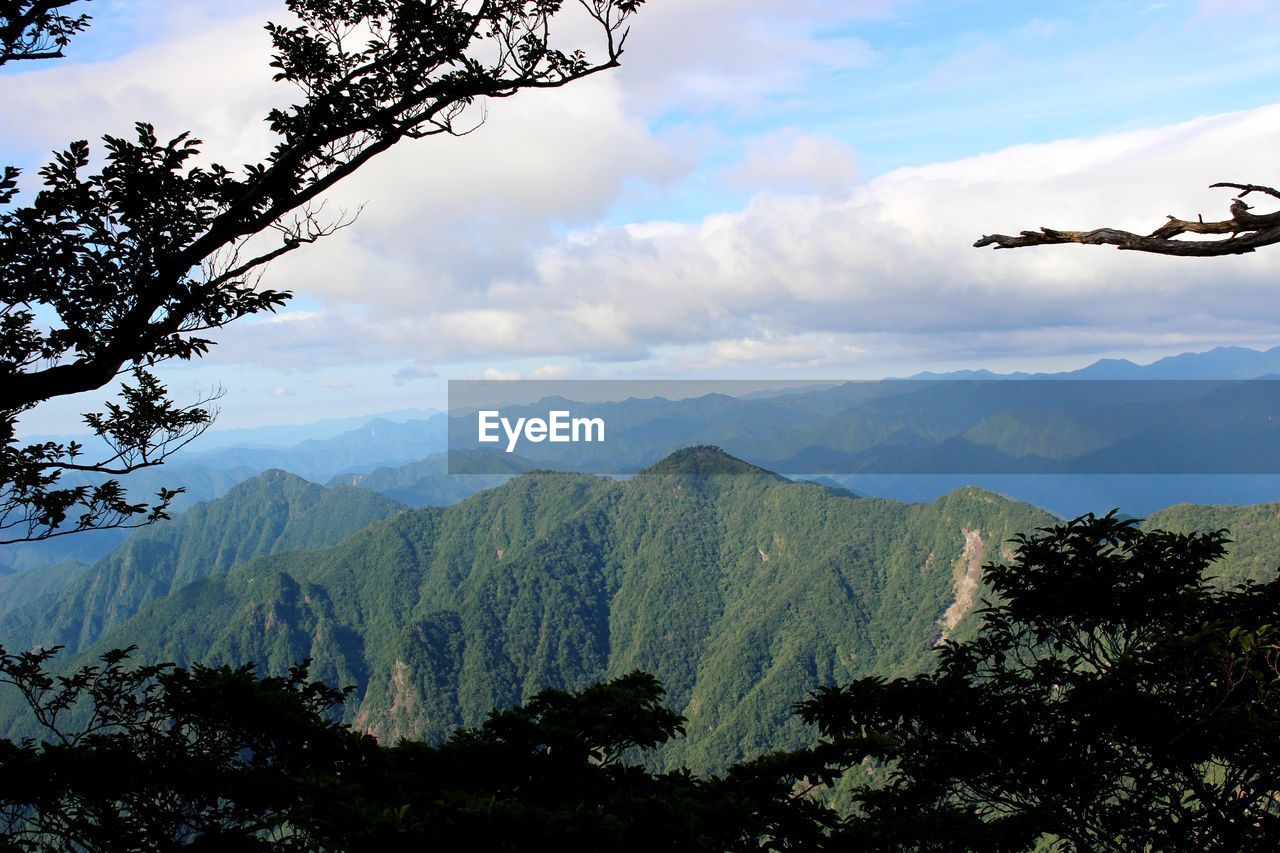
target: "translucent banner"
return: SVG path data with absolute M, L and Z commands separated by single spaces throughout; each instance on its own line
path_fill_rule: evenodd
M 1030 379 L 1026 380 L 945 380 L 862 381 L 646 380 L 449 381 L 449 473 L 499 474 L 546 469 L 617 475 L 635 474 L 688 447 L 714 447 L 753 466 L 788 475 L 985 475 L 1280 474 L 1280 381 Z M 750 466 L 723 466 L 726 472 L 751 470 Z

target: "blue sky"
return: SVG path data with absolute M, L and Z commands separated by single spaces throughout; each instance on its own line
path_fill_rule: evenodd
M 335 204 L 366 207 L 356 226 L 271 268 L 267 283 L 299 294 L 280 316 L 236 323 L 204 364 L 165 372 L 180 395 L 225 387 L 220 426 L 278 423 L 441 403 L 446 377 L 853 377 L 961 368 L 1054 369 L 1115 355 L 1142 360 L 1229 343 L 1257 347 L 1280 344 L 1280 312 L 1274 287 L 1280 252 L 1206 263 L 1124 255 L 1075 247 L 995 253 L 969 248 L 980 234 L 1034 226 L 1155 228 L 1167 213 L 1221 215 L 1229 198 L 1205 186 L 1218 179 L 1280 184 L 1280 19 L 1272 3 L 1224 0 L 1059 3 L 788 0 L 650 0 L 637 18 L 622 69 L 563 90 L 525 95 L 491 106 L 486 124 L 471 137 L 403 145 L 336 192 Z M 211 157 L 228 164 L 258 159 L 272 142 L 258 118 L 289 92 L 270 84 L 262 21 L 280 15 L 281 1 L 92 0 L 95 24 L 62 62 L 7 70 L 0 82 L 5 113 L 23 118 L 0 129 L 2 159 L 34 170 L 52 148 L 150 119 L 162 133 L 196 132 Z M 42 432 L 72 432 L 81 400 L 43 411 L 27 428 Z

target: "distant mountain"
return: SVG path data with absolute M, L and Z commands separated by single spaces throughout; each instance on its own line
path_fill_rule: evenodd
M 445 449 L 446 418 L 439 413 L 424 420 L 393 421 L 388 419 L 356 418 L 360 425 L 329 438 L 299 441 L 288 447 L 235 447 L 199 452 L 182 451 L 160 467 L 142 469 L 120 479 L 124 487 L 139 501 L 153 496 L 162 487 L 182 487 L 186 490 L 172 505 L 177 513 L 199 502 L 219 498 L 233 486 L 265 470 L 280 469 L 316 482 L 325 482 L 346 471 L 365 471 L 413 462 Z M 128 530 L 105 530 L 54 538 L 39 542 L 0 546 L 0 567 L 22 570 L 68 560 L 92 563 L 104 556 L 128 537 Z M 62 480 L 69 485 L 99 482 L 107 478 L 67 475 Z M 303 432 L 331 428 L 341 420 L 303 426 Z M 446 491 L 471 493 L 462 481 L 450 482 Z M 282 436 L 285 427 L 265 428 L 268 434 Z M 257 431 L 241 431 L 242 436 Z M 194 444 L 200 447 L 204 436 Z
M 331 438 L 302 441 L 287 448 L 236 447 L 189 454 L 189 461 L 211 468 L 239 468 L 257 471 L 279 468 L 315 481 L 325 481 L 341 473 L 373 470 L 379 467 L 409 463 L 446 450 L 447 418 L 443 415 L 434 415 L 426 419 L 400 422 L 377 418 Z
M 912 375 L 912 379 L 1084 379 L 1107 380 L 1247 380 L 1280 373 L 1280 346 L 1261 351 L 1235 346 L 1224 346 L 1201 352 L 1189 352 L 1163 358 L 1149 364 L 1141 365 L 1126 359 L 1105 358 L 1077 370 L 1052 373 L 1031 373 L 1019 372 L 1000 374 L 985 370 L 962 370 L 944 373 L 923 372 Z
M 391 411 L 347 417 L 324 419 L 310 422 L 224 429 L 218 427 L 217 422 L 186 450 L 178 453 L 174 461 L 183 459 L 187 454 L 232 447 L 287 448 L 304 441 L 329 439 L 358 428 L 374 420 L 401 422 L 412 420 L 425 420 L 442 413 L 437 409 L 423 408 L 408 408 Z M 90 449 L 104 447 L 95 435 L 82 434 L 34 434 L 21 436 L 27 442 L 53 441 L 63 443 L 75 441 Z
M 376 492 L 411 507 L 448 506 L 485 489 L 503 484 L 517 474 L 537 467 L 518 459 L 511 460 L 511 474 L 473 474 L 451 473 L 449 454 L 441 453 L 405 465 L 379 468 L 367 473 L 342 474 L 330 481 L 330 485 L 344 484 Z M 457 456 L 453 460 L 454 470 L 465 469 L 465 465 L 460 465 Z
M 251 558 L 283 550 L 325 547 L 337 542 L 373 522 L 391 516 L 405 507 L 383 496 L 347 486 L 323 487 L 279 470 L 266 472 L 234 487 L 222 498 L 198 505 L 169 521 L 140 529 L 90 569 L 61 570 L 64 582 L 40 597 L 29 597 L 0 617 L 0 643 L 10 648 L 63 645 L 72 652 L 94 642 L 104 631 L 132 617 L 141 606 L 206 575 L 221 573 Z M 48 567 L 29 571 L 31 584 L 50 576 Z
M 298 424 L 226 429 L 211 429 L 200 437 L 197 446 L 193 446 L 192 451 L 199 452 L 232 447 L 287 448 L 304 441 L 330 439 L 364 426 L 372 421 L 379 420 L 398 422 L 427 420 L 442 413 L 436 409 L 410 408 L 359 416 L 327 419 Z
M 980 484 L 1068 515 L 1120 505 L 1139 515 L 1176 500 L 1249 503 L 1280 496 L 1280 466 L 1280 437 L 1267 428 L 1271 395 L 1249 388 L 1232 400 L 1207 395 L 1172 398 L 1200 382 L 1141 383 L 1131 400 L 1084 399 L 1055 382 L 1022 383 L 1030 389 L 990 390 L 1010 383 L 977 381 L 921 390 L 928 382 L 818 384 L 755 392 L 739 399 L 722 394 L 672 401 L 659 398 L 572 406 L 580 414 L 603 415 L 611 426 L 608 444 L 579 453 L 575 468 L 629 474 L 689 445 L 715 445 L 760 466 L 792 475 L 828 476 L 861 493 L 929 501 L 964 483 Z M 174 509 L 222 496 L 232 485 L 266 469 L 279 468 L 318 482 L 362 480 L 362 484 L 415 506 L 444 505 L 528 468 L 561 466 L 549 447 L 521 446 L 522 462 L 505 459 L 493 468 L 472 464 L 473 479 L 446 474 L 427 458 L 446 449 L 445 416 L 415 417 L 430 410 L 408 409 L 378 417 L 343 418 L 295 426 L 211 432 L 164 466 L 134 473 L 125 482 L 140 499 L 165 486 L 186 486 Z M 1026 379 L 1233 379 L 1280 376 L 1280 347 L 1262 351 L 1223 346 L 1203 353 L 1185 353 L 1144 365 L 1108 358 L 1076 371 L 1054 374 L 1000 374 L 972 370 L 919 376 L 960 380 Z M 126 531 L 104 531 L 0 547 L 0 571 L 22 570 L 68 560 L 91 564 L 125 540 Z M 1152 473 L 1145 479 L 1117 475 L 1119 471 Z M 466 440 L 451 443 L 455 452 L 467 446 Z
M 792 475 L 923 474 L 1280 474 L 1280 384 L 1268 382 L 1164 381 L 959 381 L 947 382 L 911 381 L 861 383 L 767 399 L 742 400 L 719 394 L 673 400 L 654 398 L 607 403 L 578 403 L 558 399 L 502 408 L 508 421 L 545 417 L 551 408 L 571 410 L 574 417 L 597 418 L 608 425 L 604 442 L 518 443 L 516 451 L 540 467 L 601 473 L 629 473 L 693 443 L 714 445 L 762 467 Z M 508 457 L 501 444 L 479 444 L 473 415 L 452 418 L 452 447 L 485 454 L 503 467 Z
M 314 673 L 336 684 L 356 684 L 346 719 L 386 740 L 410 737 L 438 738 L 546 687 L 577 687 L 636 668 L 655 672 L 668 688 L 671 705 L 689 718 L 688 738 L 672 746 L 663 759 L 706 771 L 761 750 L 805 742 L 812 735 L 790 714 L 790 705 L 813 687 L 871 673 L 890 675 L 919 670 L 942 634 L 964 632 L 976 603 L 982 561 L 999 558 L 1006 538 L 1052 520 L 1043 512 L 980 490 L 963 489 L 927 506 L 848 497 L 823 486 L 791 482 L 709 447 L 677 454 L 623 482 L 581 474 L 529 473 L 449 507 L 409 511 L 370 526 L 328 550 L 272 554 L 196 580 L 144 604 L 127 594 L 123 604 L 141 608 L 83 653 L 136 643 L 153 659 L 254 662 L 275 673 L 303 658 L 313 658 Z M 117 588 L 105 582 L 86 588 L 77 606 L 88 614 L 119 611 Z

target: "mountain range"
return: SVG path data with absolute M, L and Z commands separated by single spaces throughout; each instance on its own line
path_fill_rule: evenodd
M 795 482 L 709 447 L 686 448 L 625 480 L 547 471 L 524 473 L 446 507 L 408 508 L 386 497 L 344 484 L 323 487 L 279 471 L 265 472 L 166 524 L 138 532 L 92 568 L 60 569 L 47 588 L 16 602 L 0 582 L 0 643 L 11 649 L 60 643 L 68 646 L 68 662 L 88 662 L 107 649 L 134 644 L 150 660 L 255 663 L 275 674 L 308 657 L 318 678 L 356 688 L 345 710 L 346 721 L 385 740 L 441 737 L 548 687 L 576 688 L 639 668 L 657 674 L 668 688 L 670 705 L 688 718 L 688 735 L 660 752 L 657 763 L 709 772 L 766 750 L 803 744 L 813 736 L 790 715 L 790 705 L 815 687 L 869 674 L 892 676 L 927 668 L 939 638 L 967 636 L 982 600 L 982 563 L 1010 557 L 1008 538 L 1055 521 L 1036 507 L 972 487 L 917 504 L 859 496 L 824 484 Z M 1147 525 L 1183 530 L 1231 528 L 1238 542 L 1220 566 L 1221 583 L 1270 577 L 1280 562 L 1280 503 L 1247 507 L 1175 506 L 1149 518 Z M 32 734 L 9 698 L 0 713 L 9 735 Z
M 111 647 L 137 644 L 147 658 L 186 662 L 256 662 L 272 673 L 310 657 L 315 676 L 358 688 L 346 710 L 349 722 L 384 739 L 440 737 L 547 687 L 575 688 L 637 668 L 655 672 L 667 686 L 671 704 L 689 718 L 689 735 L 661 759 L 705 769 L 810 737 L 788 710 L 809 689 L 865 673 L 896 674 L 920 669 L 940 636 L 968 630 L 983 560 L 998 559 L 1006 538 L 1052 520 L 1040 510 L 975 489 L 964 489 L 931 504 L 903 504 L 787 480 L 708 447 L 680 451 L 624 482 L 580 473 L 533 472 L 449 506 L 400 511 L 324 548 L 321 539 L 398 508 L 388 499 L 345 486 L 318 487 L 277 471 L 261 475 L 165 527 L 135 535 L 121 548 L 62 589 L 0 616 L 0 641 L 10 648 L 62 643 L 82 662 Z
M 1065 518 L 1118 506 L 1130 515 L 1146 515 L 1174 502 L 1251 503 L 1280 498 L 1280 443 L 1275 419 L 1280 386 L 1264 383 L 1215 385 L 1202 380 L 1235 380 L 1280 375 L 1280 347 L 1264 351 L 1225 347 L 1201 353 L 1185 353 L 1145 365 L 1106 358 L 1078 371 L 1054 374 L 995 374 L 979 370 L 916 376 L 951 382 L 827 383 L 755 392 L 738 397 L 714 394 L 688 400 L 633 400 L 597 408 L 611 418 L 610 442 L 574 460 L 588 470 L 634 472 L 683 446 L 712 443 L 760 466 L 799 477 L 824 478 L 854 492 L 910 501 L 929 501 L 971 483 L 1034 504 Z M 279 468 L 317 482 L 355 483 L 413 506 L 446 505 L 530 468 L 558 466 L 536 447 L 521 447 L 523 459 L 503 459 L 488 468 L 471 458 L 463 468 L 469 476 L 448 475 L 444 459 L 446 418 L 429 410 L 408 409 L 378 417 L 346 418 L 293 426 L 211 432 L 163 466 L 134 473 L 125 483 L 140 500 L 164 486 L 187 489 L 174 505 L 179 510 L 216 497 L 260 471 Z M 0 572 L 52 565 L 93 564 L 125 540 L 127 532 L 110 530 L 0 547 Z M 1072 391 L 1056 381 L 1021 383 L 984 381 L 997 379 L 1189 380 L 1128 386 L 1086 381 Z M 1081 400 L 1096 388 L 1111 388 L 1110 395 Z M 1139 388 L 1136 397 L 1115 389 Z

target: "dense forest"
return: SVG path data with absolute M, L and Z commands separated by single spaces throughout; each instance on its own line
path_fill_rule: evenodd
M 204 657 L 214 664 L 147 664 L 130 649 L 82 653 L 78 668 L 56 662 L 56 649 L 0 657 L 11 722 L 40 736 L 1 742 L 0 820 L 19 850 L 51 843 L 110 849 L 180 842 L 334 849 L 428 841 L 514 850 L 537 846 L 707 849 L 1098 849 L 1271 849 L 1279 831 L 1275 693 L 1280 683 L 1280 579 L 1229 586 L 1224 578 L 1251 571 L 1248 559 L 1227 562 L 1224 532 L 1169 533 L 1110 515 L 1047 526 L 985 552 L 979 526 L 1035 521 L 1026 508 L 975 490 L 929 506 L 893 505 L 783 481 L 709 449 L 696 448 L 623 485 L 580 475 L 529 474 L 448 511 L 406 512 L 357 534 L 330 552 L 282 552 L 194 582 L 145 606 L 101 641 L 106 648 L 130 635 L 151 655 Z M 953 566 L 935 554 L 958 524 L 964 545 Z M 986 603 L 965 599 L 966 577 L 979 567 Z M 878 544 L 897 577 L 858 557 Z M 856 535 L 824 539 L 812 516 Z M 702 618 L 712 602 L 733 622 Z M 537 510 L 572 508 L 565 522 Z M 1218 508 L 1178 508 L 1186 519 Z M 312 669 L 286 662 L 310 653 Z

